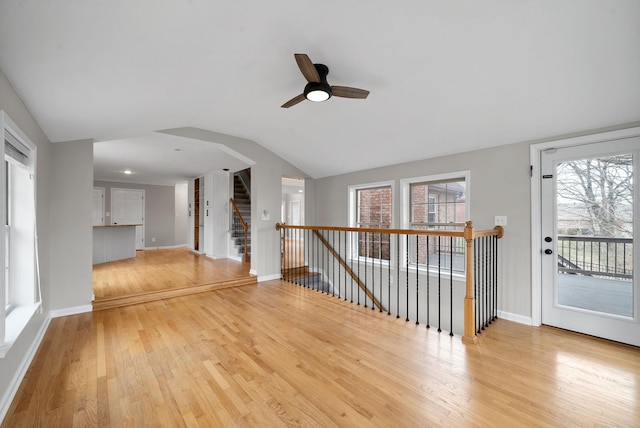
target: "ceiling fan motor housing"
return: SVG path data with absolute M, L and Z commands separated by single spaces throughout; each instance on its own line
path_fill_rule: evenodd
M 304 90 L 304 94 L 307 99 L 311 101 L 324 101 L 330 98 L 333 94 L 330 86 L 327 82 L 326 78 L 329 71 L 328 67 L 323 64 L 314 64 L 320 78 L 320 82 L 310 82 L 306 85 Z M 323 92 L 327 95 L 325 96 L 319 93 L 320 97 L 318 98 L 314 97 L 319 92 Z

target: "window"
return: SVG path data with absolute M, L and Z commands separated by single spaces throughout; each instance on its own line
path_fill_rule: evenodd
M 427 215 L 428 213 L 428 223 L 435 223 L 436 221 L 437 205 L 437 196 L 433 195 L 429 195 L 428 198 Z
M 3 221 L 3 239 L 4 245 L 0 245 L 1 258 L 4 262 L 4 274 L 0 276 L 2 283 L 0 290 L 2 305 L 0 305 L 0 358 L 4 356 L 39 305 L 39 291 L 37 286 L 35 192 L 35 169 L 36 147 L 11 121 L 4 112 L 0 112 L 1 129 L 3 137 L 2 154 L 4 162 L 0 163 L 2 170 L 0 176 L 3 182 L 0 187 Z
M 404 227 L 409 229 L 428 230 L 462 230 L 469 216 L 469 171 L 415 178 L 402 180 Z M 420 267 L 448 269 L 453 263 L 453 270 L 457 272 L 464 272 L 464 260 L 465 242 L 463 238 L 431 237 L 421 236 L 410 245 L 408 251 L 411 263 Z
M 367 185 L 349 187 L 351 219 L 350 223 L 352 227 L 365 228 L 388 229 L 392 227 L 393 195 L 391 183 L 378 183 Z M 390 256 L 390 239 L 388 234 L 384 234 L 372 232 L 363 232 L 355 235 L 351 253 L 353 257 L 363 257 L 372 259 L 389 261 Z

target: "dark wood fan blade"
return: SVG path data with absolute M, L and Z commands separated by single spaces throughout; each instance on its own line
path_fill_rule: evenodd
M 317 70 L 313 63 L 310 59 L 306 54 L 294 54 L 297 63 L 300 70 L 305 78 L 309 82 L 321 82 L 321 80 Z
M 306 98 L 304 94 L 300 94 L 285 103 L 280 107 L 284 108 L 288 108 L 301 102 L 305 100 Z
M 337 86 L 331 86 L 332 92 L 333 92 L 333 96 L 349 98 L 364 99 L 368 96 L 370 92 L 366 90 L 351 87 Z

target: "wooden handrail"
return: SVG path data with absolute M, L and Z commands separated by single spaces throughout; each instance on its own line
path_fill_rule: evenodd
M 466 238 L 465 231 L 470 227 L 473 234 L 472 239 L 485 236 L 496 236 L 501 239 L 504 232 L 502 226 L 497 226 L 490 230 L 474 231 L 472 225 L 472 221 L 465 222 L 465 230 L 461 231 L 424 230 L 412 229 L 396 229 L 374 228 L 343 227 L 329 226 L 310 226 L 288 225 L 281 223 L 276 223 L 275 227 L 278 231 L 282 229 L 313 230 L 334 231 L 355 232 L 378 233 L 419 235 L 424 236 L 441 236 Z
M 249 260 L 248 249 L 248 225 L 244 219 L 242 215 L 233 198 L 230 198 L 230 203 L 241 222 L 244 232 L 244 261 L 246 264 Z

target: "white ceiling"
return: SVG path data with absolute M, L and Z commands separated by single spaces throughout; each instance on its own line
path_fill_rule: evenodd
M 94 143 L 94 179 L 98 180 L 163 185 L 173 185 L 204 174 L 210 171 L 221 171 L 227 169 L 233 172 L 241 170 L 251 166 L 253 162 L 221 145 L 203 141 L 160 134 L 152 134 L 147 136 Z M 132 174 L 126 175 L 124 170 L 129 170 Z
M 121 140 L 142 135 L 149 139 L 155 130 L 191 126 L 253 140 L 316 178 L 374 167 L 631 122 L 640 119 L 640 2 L 636 0 L 478 0 L 331 1 L 280 0 L 262 1 L 149 0 L 94 2 L 67 0 L 0 0 L 0 66 L 52 142 L 91 138 L 98 141 Z M 305 102 L 286 110 L 279 106 L 302 91 L 305 82 L 294 61 L 293 53 L 307 53 L 313 61 L 329 65 L 329 84 L 360 87 L 372 91 L 367 100 L 335 98 L 320 104 Z M 121 142 L 119 153 L 128 156 L 127 145 Z

